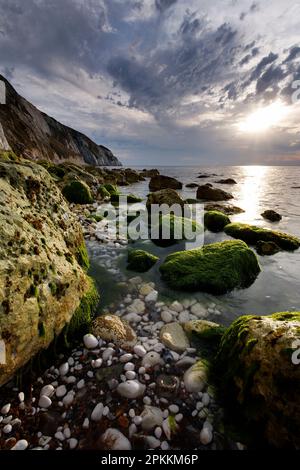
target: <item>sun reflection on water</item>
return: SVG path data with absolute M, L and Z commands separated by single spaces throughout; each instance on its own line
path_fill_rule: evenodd
M 253 221 L 258 218 L 260 211 L 260 202 L 261 196 L 264 191 L 266 185 L 267 179 L 268 170 L 269 170 L 267 166 L 246 166 L 241 168 L 244 174 L 244 181 L 240 188 L 240 193 L 238 197 L 241 208 L 245 210 L 247 218 L 249 222 Z M 243 214 L 241 214 L 241 218 L 243 218 Z

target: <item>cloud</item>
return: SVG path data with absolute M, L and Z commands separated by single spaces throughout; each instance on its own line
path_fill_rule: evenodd
M 177 0 L 155 0 L 155 5 L 157 9 L 161 12 L 163 12 L 165 11 L 177 2 Z

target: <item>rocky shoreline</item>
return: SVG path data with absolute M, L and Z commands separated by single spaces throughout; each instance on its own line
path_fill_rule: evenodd
M 282 351 L 291 350 L 292 344 L 299 337 L 300 313 L 286 313 L 271 317 L 249 317 L 227 330 L 216 323 L 208 322 L 207 318 L 217 321 L 220 313 L 217 301 L 205 305 L 194 298 L 169 303 L 159 298 L 159 288 L 153 283 L 145 281 L 142 276 L 133 274 L 128 280 L 120 269 L 119 260 L 127 254 L 128 242 L 126 238 L 116 240 L 110 232 L 105 220 L 100 220 L 97 209 L 114 196 L 119 198 L 118 188 L 151 177 L 156 197 L 171 197 L 179 185 L 170 178 L 160 178 L 155 170 L 139 172 L 132 170 L 82 169 L 72 164 L 55 165 L 43 162 L 44 166 L 62 191 L 75 181 L 81 183 L 82 193 L 76 188 L 76 197 L 80 194 L 87 199 L 83 205 L 72 204 L 72 190 L 64 193 L 71 204 L 63 210 L 80 223 L 91 258 L 99 258 L 122 292 L 121 299 L 102 310 L 100 320 L 96 319 L 89 329 L 90 313 L 78 344 L 69 350 L 62 349 L 55 359 L 23 388 L 13 380 L 0 389 L 0 449 L 39 449 L 94 449 L 103 450 L 158 449 L 162 450 L 189 449 L 243 449 L 254 442 L 244 437 L 242 430 L 238 441 L 228 435 L 226 408 L 230 402 L 250 424 L 248 431 L 266 424 L 259 437 L 268 445 L 278 447 L 298 447 L 299 400 L 298 385 L 292 390 L 291 383 L 299 384 L 300 367 L 292 363 L 290 354 L 282 355 Z M 247 243 L 256 245 L 259 241 L 277 243 L 280 249 L 298 249 L 298 239 L 274 231 L 272 237 L 247 226 Z M 213 188 L 206 185 L 198 193 L 208 192 L 208 201 L 231 200 L 222 189 L 212 197 Z M 271 359 L 268 336 L 273 346 L 273 373 L 266 379 L 266 370 Z M 218 210 L 217 229 L 233 230 L 227 215 L 226 223 L 221 222 Z M 280 395 L 283 391 L 289 395 L 289 407 L 281 406 Z M 244 228 L 239 224 L 233 237 L 245 239 Z M 85 253 L 80 250 L 80 272 L 84 273 Z M 257 406 L 254 418 L 246 415 L 250 407 Z M 47 284 L 53 296 L 59 295 L 51 286 L 53 282 L 47 278 Z M 213 213 L 207 222 L 215 227 L 216 218 Z M 41 287 L 38 283 L 39 293 L 37 305 L 42 305 Z M 254 254 L 244 243 L 232 241 Z M 271 403 L 278 399 L 277 410 Z M 74 270 L 74 261 L 67 268 Z M 90 309 L 89 303 L 81 308 Z M 220 381 L 213 376 L 218 372 Z M 43 347 L 51 343 L 50 337 Z M 238 277 L 235 286 L 241 285 Z M 224 374 L 231 369 L 231 376 Z M 227 403 L 221 398 L 226 395 Z M 241 367 L 246 373 L 241 375 Z

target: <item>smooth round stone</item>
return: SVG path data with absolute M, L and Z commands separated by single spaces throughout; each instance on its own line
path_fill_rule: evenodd
M 135 411 L 132 407 L 129 411 L 128 416 L 129 414 L 129 417 L 133 419 L 135 416 Z
M 145 440 L 147 444 L 150 449 L 157 449 L 161 444 L 160 440 L 155 438 L 156 437 L 151 436 L 147 436 L 146 435 Z
M 207 308 L 199 303 L 195 303 L 191 308 L 191 313 L 195 315 L 199 318 L 203 318 L 207 316 Z
M 129 437 L 132 437 L 137 431 L 137 427 L 133 422 L 129 427 Z
M 89 419 L 87 418 L 85 418 L 82 426 L 84 430 L 85 429 L 88 429 L 89 427 Z
M 23 439 L 18 441 L 17 441 L 15 445 L 11 448 L 11 450 L 22 451 L 26 450 L 27 449 L 29 444 L 28 444 L 27 440 Z
M 161 444 L 161 448 L 164 452 L 165 451 L 169 449 L 169 445 L 167 441 L 163 441 Z
M 186 310 L 184 311 L 182 311 L 179 315 L 178 319 L 180 323 L 185 323 L 189 321 L 190 319 L 190 315 L 188 311 Z
M 208 393 L 204 393 L 202 397 L 202 402 L 204 406 L 208 406 L 210 402 L 210 398 Z
M 135 365 L 133 363 L 129 362 L 125 364 L 124 369 L 126 371 L 134 371 L 135 367 Z
M 175 421 L 179 423 L 180 422 L 181 422 L 183 418 L 183 414 L 180 413 L 175 416 Z
M 62 375 L 62 377 L 68 374 L 69 370 L 69 365 L 67 361 L 66 363 L 62 364 L 59 368 L 59 373 L 61 377 Z
M 84 389 L 85 383 L 84 379 L 83 379 L 81 380 L 77 383 L 77 386 L 78 390 L 81 390 L 83 387 Z
M 136 377 L 136 373 L 133 371 L 127 371 L 125 375 L 127 380 L 134 380 Z
M 58 440 L 62 442 L 66 439 L 65 438 L 64 434 L 60 431 L 59 431 L 55 433 L 54 437 Z
M 69 406 L 73 403 L 74 399 L 74 393 L 69 392 L 63 399 L 63 403 L 65 406 Z
M 200 392 L 203 390 L 207 383 L 207 366 L 201 361 L 199 361 L 196 363 L 185 372 L 184 377 L 184 385 L 186 390 L 191 393 Z
M 161 314 L 161 318 L 163 322 L 168 323 L 172 322 L 173 318 L 172 314 L 168 311 L 164 310 Z
M 168 348 L 174 351 L 179 352 L 183 352 L 190 346 L 189 341 L 181 325 L 178 323 L 173 322 L 165 325 L 160 331 L 160 339 L 163 344 Z
M 91 364 L 93 368 L 100 368 L 103 362 L 103 361 L 100 357 L 99 359 L 93 360 Z
M 105 349 L 102 355 L 103 362 L 104 361 L 106 361 L 110 359 L 114 353 L 115 352 L 113 348 L 111 347 L 107 347 L 109 348 Z
M 52 401 L 51 400 L 48 396 L 42 395 L 40 398 L 38 403 L 39 407 L 47 409 L 48 408 L 52 405 Z
M 75 363 L 74 359 L 71 357 L 68 359 L 68 363 L 70 367 L 73 367 Z
M 144 347 L 141 345 L 136 345 L 133 350 L 134 350 L 134 353 L 138 356 L 142 358 L 143 357 L 146 355 L 146 351 Z
M 70 439 L 71 435 L 71 432 L 69 428 L 67 428 L 69 427 L 65 428 L 63 432 L 66 439 Z
M 12 425 L 10 424 L 8 424 L 3 427 L 3 431 L 6 435 L 7 434 L 11 433 L 12 429 Z
M 126 363 L 132 360 L 133 356 L 131 353 L 125 353 L 127 354 L 123 354 L 120 358 L 120 362 L 122 363 Z
M 91 420 L 97 422 L 101 420 L 102 419 L 104 406 L 103 403 L 98 403 L 95 407 L 91 415 Z
M 179 411 L 179 407 L 177 405 L 173 404 L 169 406 L 169 411 L 173 414 L 177 414 Z
M 97 339 L 94 335 L 90 334 L 86 334 L 83 338 L 83 340 L 84 344 L 87 349 L 93 349 L 97 348 L 98 344 L 98 340 Z
M 127 308 L 127 312 L 130 313 L 143 314 L 145 311 L 145 304 L 142 300 L 138 299 L 135 299 L 131 305 Z
M 64 397 L 66 395 L 67 391 L 66 387 L 63 385 L 59 386 L 56 390 L 56 396 L 59 398 Z
M 122 383 L 118 385 L 117 390 L 118 394 L 126 398 L 133 399 L 137 398 L 145 393 L 146 386 L 142 384 L 136 380 L 129 380 L 127 381 Z
M 154 289 L 151 284 L 144 284 L 140 287 L 139 292 L 140 294 L 144 296 L 146 296 L 150 294 Z
M 9 413 L 11 406 L 10 402 L 9 404 L 4 405 L 1 409 L 1 414 L 5 415 Z
M 107 416 L 108 415 L 110 411 L 108 406 L 105 406 L 103 410 L 103 416 Z
M 50 398 L 54 394 L 55 390 L 54 386 L 50 384 L 48 385 L 46 385 L 41 389 L 40 396 L 45 396 Z
M 76 448 L 78 444 L 78 440 L 75 438 L 71 438 L 69 441 L 69 448 L 72 450 Z
M 148 294 L 145 298 L 145 302 L 148 303 L 153 302 L 157 302 L 158 296 L 158 291 L 154 290 Z
M 118 451 L 122 450 L 127 451 L 132 449 L 130 441 L 118 430 L 113 428 L 108 428 L 105 432 L 101 437 L 101 441 L 102 445 L 105 450 L 118 450 Z
M 182 312 L 184 309 L 183 305 L 177 301 L 175 301 L 171 304 L 170 308 L 178 313 Z
M 162 431 L 161 427 L 156 427 L 154 433 L 155 437 L 158 439 L 160 439 L 162 435 Z
M 152 430 L 153 429 L 158 426 L 161 426 L 163 422 L 163 414 L 160 408 L 155 407 L 151 406 L 145 406 L 145 407 L 141 415 L 142 421 L 141 425 L 143 430 L 148 431 Z
M 133 423 L 137 426 L 139 426 L 142 422 L 142 417 L 140 416 L 135 416 L 133 419 Z
M 163 363 L 163 361 L 160 355 L 160 354 L 155 351 L 150 351 L 143 357 L 142 362 L 142 366 L 146 368 L 146 369 L 149 368 L 153 367 L 159 364 L 162 365 Z
M 21 392 L 18 394 L 18 398 L 20 402 L 20 403 L 24 402 L 25 398 L 25 396 L 23 392 Z
M 201 444 L 206 445 L 210 444 L 212 442 L 213 438 L 213 434 L 211 430 L 207 427 L 203 427 L 203 428 L 200 433 L 200 440 Z
M 71 384 L 72 384 L 76 383 L 76 379 L 77 380 L 75 376 L 69 376 L 66 381 L 66 383 Z

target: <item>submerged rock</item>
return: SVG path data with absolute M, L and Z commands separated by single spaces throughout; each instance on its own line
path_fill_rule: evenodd
M 123 349 L 128 350 L 132 350 L 138 340 L 134 331 L 129 324 L 116 315 L 107 315 L 109 314 L 98 317 L 93 324 L 93 332 L 102 339 L 103 339 L 109 342 L 112 342 Z
M 205 185 L 199 186 L 197 190 L 197 199 L 212 201 L 222 201 L 232 199 L 233 197 L 231 194 L 218 188 L 214 188 L 211 184 L 207 184 Z
M 169 323 L 162 327 L 160 331 L 160 339 L 163 344 L 168 348 L 174 351 L 179 352 L 183 352 L 190 346 L 189 341 L 182 327 L 179 323 Z
M 0 277 L 0 328 L 2 339 L 5 343 L 6 363 L 0 365 L 0 385 L 7 381 L 17 369 L 25 364 L 39 351 L 47 348 L 52 341 L 69 322 L 69 334 L 73 333 L 75 328 L 86 329 L 94 304 L 98 301 L 96 292 L 91 282 L 84 272 L 89 263 L 81 228 L 49 173 L 42 167 L 34 163 L 26 162 L 0 162 L 0 200 L 1 210 L 0 219 L 1 231 L 0 250 L 1 254 Z
M 130 441 L 118 430 L 114 428 L 110 428 L 105 431 L 105 433 L 101 436 L 100 441 L 100 445 L 103 450 L 115 450 L 120 451 L 122 450 L 127 451 L 132 449 L 132 447 Z
M 207 245 L 200 249 L 195 249 L 174 253 L 168 256 L 160 268 L 163 280 L 171 287 L 175 289 L 197 291 L 203 291 L 215 294 L 223 294 L 236 288 L 243 288 L 247 287 L 253 283 L 260 271 L 260 268 L 255 254 L 244 242 L 238 241 L 224 241 L 224 242 Z
M 215 202 L 217 203 L 206 203 L 204 206 L 205 211 L 216 211 L 221 212 L 226 215 L 230 215 L 239 214 L 245 212 L 244 210 L 236 206 L 229 204 L 222 204 Z
M 221 212 L 217 211 L 209 211 L 204 213 L 204 224 L 207 229 L 213 232 L 221 232 L 224 228 L 224 227 L 230 223 L 230 221 L 229 217 Z
M 300 240 L 296 237 L 282 232 L 270 230 L 259 227 L 246 224 L 238 223 L 231 223 L 225 227 L 225 233 L 235 238 L 240 239 L 251 245 L 255 245 L 259 241 L 269 242 L 273 242 L 278 245 L 281 249 L 291 251 L 298 249 L 300 245 Z
M 280 250 L 279 246 L 275 243 L 274 242 L 270 242 L 258 241 L 256 245 L 256 250 L 259 255 L 264 256 L 270 256 L 275 254 L 279 252 Z
M 223 179 L 216 181 L 217 184 L 221 184 L 234 185 L 238 183 L 232 178 L 228 178 L 227 179 Z
M 143 250 L 130 250 L 128 253 L 128 262 L 127 269 L 130 270 L 141 273 L 149 271 L 157 262 L 159 259 L 158 257 L 150 253 Z
M 193 365 L 185 372 L 184 377 L 184 385 L 186 390 L 191 393 L 201 392 L 207 384 L 208 377 L 207 374 L 207 365 L 203 361 L 199 361 Z
M 149 186 L 150 191 L 157 191 L 165 189 L 171 189 L 178 190 L 182 189 L 183 186 L 181 182 L 180 182 L 174 178 L 166 176 L 161 175 L 157 175 L 152 177 L 150 181 Z
M 279 222 L 281 219 L 282 221 L 282 216 L 280 214 L 273 210 L 266 210 L 260 215 L 264 218 L 272 222 Z
M 231 411 L 231 420 L 235 416 L 241 418 L 244 426 L 252 430 L 252 437 L 266 439 L 269 444 L 282 448 L 287 447 L 300 448 L 300 374 L 299 359 L 300 325 L 300 312 L 288 312 L 264 316 L 243 316 L 239 318 L 230 326 L 222 339 L 220 348 L 215 361 L 215 372 L 218 379 L 220 398 L 224 401 Z

